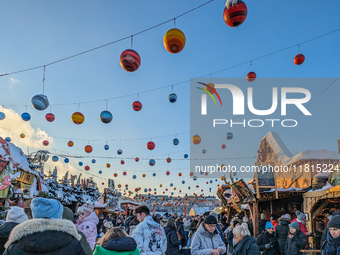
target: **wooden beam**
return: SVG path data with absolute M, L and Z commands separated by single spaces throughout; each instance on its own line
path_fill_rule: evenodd
M 258 202 L 254 202 L 256 203 L 253 203 L 253 223 L 254 231 L 254 235 L 256 238 L 259 234 L 259 222 L 258 224 L 259 219 L 257 218 L 259 218 L 258 211 Z

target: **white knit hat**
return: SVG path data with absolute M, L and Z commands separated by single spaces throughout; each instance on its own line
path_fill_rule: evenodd
M 28 216 L 27 216 L 22 208 L 18 207 L 10 207 L 12 208 L 8 211 L 6 219 L 6 222 L 8 222 L 23 223 L 23 222 L 28 220 Z
M 81 205 L 77 210 L 78 215 L 80 213 L 84 213 L 83 207 Z

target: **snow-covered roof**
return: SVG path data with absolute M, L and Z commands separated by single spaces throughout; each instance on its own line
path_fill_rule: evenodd
M 328 182 L 327 181 L 326 185 L 324 185 L 321 189 L 313 190 L 308 191 L 308 192 L 312 192 L 325 190 L 333 187 L 333 185 L 332 185 Z
M 287 165 L 291 164 L 300 160 L 315 159 L 336 159 L 340 160 L 340 156 L 337 152 L 333 151 L 325 150 L 304 150 L 294 156 L 292 154 L 283 142 L 280 137 L 278 133 L 274 132 L 268 132 L 262 139 L 266 139 L 266 140 L 273 150 L 276 155 L 283 165 Z

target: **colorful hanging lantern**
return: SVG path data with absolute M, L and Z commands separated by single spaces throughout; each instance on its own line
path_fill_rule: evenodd
M 104 185 L 104 182 L 102 182 L 102 185 Z
M 182 173 L 179 173 L 178 176 L 181 177 L 182 175 Z
M 201 153 L 202 151 L 202 154 L 204 154 L 206 153 L 206 149 L 202 149 Z
M 201 137 L 199 135 L 196 135 L 192 136 L 192 143 L 196 145 L 200 144 L 201 140 Z
M 189 185 L 188 187 L 189 191 L 191 188 Z
M 241 25 L 245 20 L 247 16 L 247 7 L 245 3 L 241 0 L 227 0 L 223 14 L 223 17 L 226 24 L 231 27 L 237 27 Z
M 119 162 L 123 165 L 126 163 L 124 162 L 126 161 L 122 160 Z
M 91 170 L 90 169 L 90 167 L 89 166 L 85 166 L 84 170 L 85 169 L 87 171 Z
M 120 149 L 118 149 L 117 152 L 118 155 L 120 155 L 124 152 Z
M 170 157 L 169 156 L 166 160 L 167 163 L 170 163 L 172 161 Z
M 189 175 L 190 176 L 192 177 L 194 174 L 193 172 L 190 172 Z
M 31 103 L 34 109 L 41 111 L 46 109 L 49 105 L 49 102 L 47 96 L 42 94 L 38 94 L 38 95 L 33 96 L 31 100 Z
M 106 110 L 101 112 L 99 117 L 102 122 L 106 124 L 110 123 L 112 121 L 113 117 L 113 115 L 108 111 Z
M 297 54 L 294 58 L 294 64 L 299 65 L 303 64 L 305 60 L 305 56 L 302 54 L 301 53 Z
M 197 180 L 197 176 L 193 176 L 193 180 L 196 181 Z
M 10 137 L 6 137 L 5 140 L 6 142 L 10 142 L 11 140 L 11 138 Z
M 155 164 L 155 160 L 154 159 L 150 159 L 149 161 L 149 165 L 152 166 L 156 165 Z
M 170 183 L 170 187 L 173 187 L 173 183 Z
M 169 102 L 171 103 L 175 103 L 177 100 L 177 95 L 175 93 L 171 93 L 168 97 Z
M 173 145 L 177 146 L 179 143 L 179 139 L 175 138 L 174 140 L 173 138 Z
M 78 163 L 80 167 L 81 166 L 83 165 L 83 162 L 80 162 Z
M 50 143 L 46 140 L 45 140 L 42 142 L 43 146 L 48 146 L 49 144 Z
M 72 114 L 71 118 L 74 124 L 75 123 L 77 125 L 79 125 L 83 123 L 85 119 L 84 115 L 83 114 L 79 112 L 76 112 Z
M 119 175 L 116 173 L 114 173 L 113 176 L 116 177 Z
M 230 140 L 233 138 L 233 134 L 230 132 L 228 132 L 226 136 L 227 139 Z
M 167 170 L 165 174 L 167 175 L 170 175 L 170 172 L 168 171 Z
M 224 145 L 223 143 L 221 146 L 222 149 L 225 149 L 226 147 L 225 143 Z
M 52 113 L 47 113 L 45 116 L 46 121 L 51 122 L 53 122 L 55 119 L 55 115 Z
M 157 176 L 156 175 L 156 173 L 153 173 L 153 177 Z
M 141 63 L 141 59 L 139 54 L 135 51 L 131 49 L 126 49 L 128 50 L 123 51 L 120 56 L 120 64 L 123 69 L 129 72 L 133 72 L 137 70 L 140 67 Z
M 4 120 L 6 116 L 5 113 L 1 112 L 0 113 L 0 120 Z
M 162 187 L 162 184 L 160 184 L 160 187 Z
M 142 108 L 142 103 L 139 101 L 135 101 L 134 103 L 133 101 L 132 107 L 134 111 L 140 111 Z
M 144 192 L 147 192 L 147 188 L 146 189 L 145 187 Z
M 133 175 L 132 178 L 135 179 L 138 177 L 135 175 Z
M 135 159 L 135 162 L 139 162 L 139 158 L 137 156 Z
M 188 154 L 184 154 L 184 158 L 187 159 L 188 158 Z
M 102 174 L 102 171 L 100 169 L 99 174 Z
M 182 184 L 185 184 L 185 182 L 186 181 L 182 180 Z
M 105 144 L 107 145 L 104 145 L 104 150 L 109 150 L 109 145 Z
M 140 190 L 137 188 L 135 188 L 135 192 L 138 192 Z
M 118 188 L 121 188 L 121 184 L 118 184 Z
M 91 153 L 93 150 L 92 146 L 88 145 L 86 145 L 84 149 L 86 153 Z
M 73 141 L 68 141 L 67 145 L 70 147 L 73 147 L 74 143 Z
M 29 113 L 25 112 L 21 114 L 21 117 L 23 121 L 29 121 L 31 119 L 31 115 Z
M 107 168 L 110 168 L 111 165 L 108 163 L 106 165 Z
M 25 138 L 25 134 L 23 133 L 21 133 L 20 136 L 20 138 Z
M 57 162 L 58 161 L 58 157 L 57 156 L 53 156 L 52 159 L 53 162 Z
M 149 150 L 153 150 L 155 147 L 155 143 L 151 141 L 147 143 L 147 147 Z
M 252 71 L 248 73 L 246 77 L 247 81 L 251 82 L 255 81 L 256 77 L 256 73 Z
M 185 46 L 186 40 L 184 33 L 180 30 L 175 28 L 168 30 L 164 36 L 163 41 L 164 46 L 167 51 L 173 54 L 176 54 L 182 51 Z
M 142 174 L 142 177 L 145 178 L 146 176 L 146 174 Z
M 95 159 L 92 159 L 92 162 L 93 164 L 97 162 L 96 161 Z
M 65 158 L 64 161 L 65 163 L 69 163 L 69 159 L 67 158 Z

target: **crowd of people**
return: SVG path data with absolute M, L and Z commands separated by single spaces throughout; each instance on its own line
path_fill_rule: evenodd
M 306 214 L 296 211 L 294 219 L 287 213 L 280 216 L 273 214 L 268 222 L 266 213 L 262 213 L 258 223 L 259 236 L 255 239 L 253 231 L 253 221 L 244 211 L 237 213 L 229 222 L 225 216 L 210 212 L 200 215 L 182 217 L 176 213 L 152 216 L 148 207 L 143 205 L 136 208 L 133 214 L 128 216 L 122 213 L 117 215 L 97 215 L 91 202 L 84 203 L 75 214 L 70 208 L 63 206 L 57 200 L 38 197 L 32 200 L 31 204 L 32 220 L 28 217 L 23 209 L 18 207 L 13 207 L 8 211 L 6 220 L 0 227 L 0 253 L 6 255 L 58 254 L 79 255 L 113 255 L 117 254 L 126 255 L 179 255 L 183 254 L 202 255 L 217 255 L 221 254 L 232 255 L 302 255 L 301 250 L 309 248 L 307 238 L 310 234 L 306 227 Z M 326 211 L 327 215 L 321 243 L 322 255 L 340 255 L 340 212 L 334 212 Z

